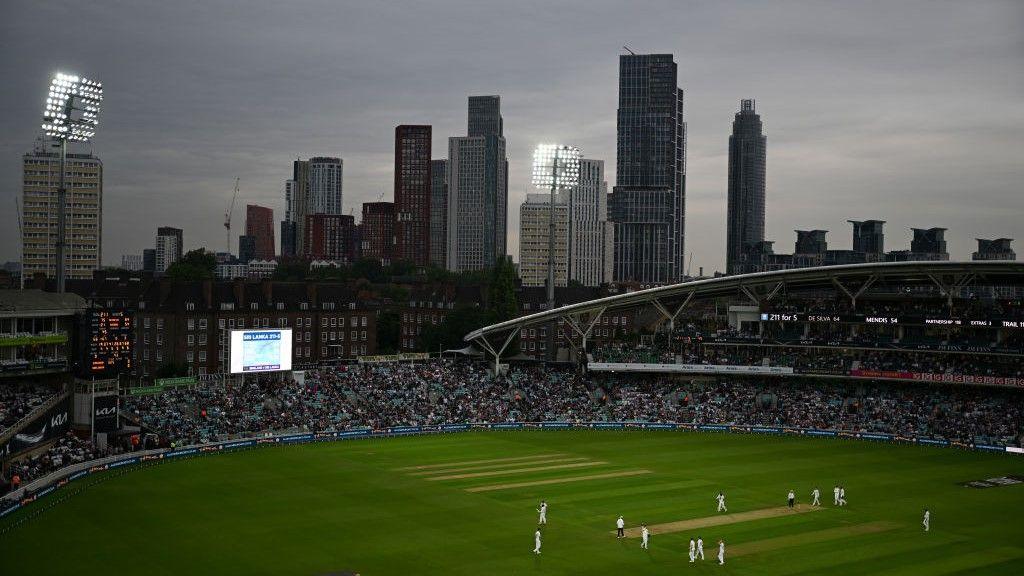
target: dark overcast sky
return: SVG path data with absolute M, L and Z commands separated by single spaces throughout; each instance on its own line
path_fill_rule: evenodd
M 768 139 L 767 233 L 779 252 L 791 252 L 795 228 L 827 228 L 832 248 L 850 247 L 849 218 L 887 219 L 887 249 L 906 248 L 911 227 L 945 226 L 953 259 L 969 259 L 976 237 L 1014 237 L 1024 253 L 1024 2 L 838 2 L 524 1 L 210 1 L 0 1 L 0 261 L 20 258 L 14 197 L 21 194 L 20 155 L 31 149 L 51 72 L 62 69 L 102 80 L 107 93 L 94 149 L 104 162 L 104 263 L 119 264 L 121 255 L 151 247 L 157 225 L 183 226 L 187 247 L 224 248 L 222 220 L 236 176 L 241 177 L 240 201 L 272 206 L 279 220 L 283 211 L 282 188 L 293 158 L 326 155 L 344 157 L 344 209 L 358 212 L 363 201 L 392 197 L 393 128 L 402 122 L 434 125 L 434 158 L 446 157 L 447 136 L 465 134 L 467 94 L 501 94 L 510 161 L 510 251 L 518 252 L 518 209 L 528 185 L 531 149 L 540 140 L 577 144 L 587 157 L 605 160 L 608 185 L 614 184 L 617 57 L 625 43 L 638 53 L 674 53 L 689 126 L 686 247 L 706 273 L 724 266 L 728 134 L 740 98 L 756 98 Z M 244 208 L 235 210 L 235 230 L 242 230 Z

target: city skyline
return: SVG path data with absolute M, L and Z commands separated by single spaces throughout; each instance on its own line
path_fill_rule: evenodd
M 24 86 L 1 95 L 0 177 L 8 197 L 0 206 L 0 260 L 17 260 L 20 254 L 13 197 L 20 191 L 20 160 L 38 134 L 39 98 L 52 71 L 65 68 L 103 80 L 107 92 L 102 126 L 90 148 L 104 163 L 104 265 L 118 265 L 122 254 L 135 253 L 152 244 L 151 218 L 185 229 L 186 250 L 202 245 L 215 250 L 223 241 L 221 222 L 237 175 L 243 180 L 238 205 L 259 204 L 284 214 L 281 185 L 292 159 L 326 155 L 345 158 L 345 214 L 380 196 L 392 201 L 393 127 L 406 123 L 433 124 L 433 150 L 446 150 L 447 137 L 464 134 L 467 95 L 500 94 L 509 159 L 509 206 L 519 206 L 529 188 L 529 152 L 538 141 L 569 141 L 607 164 L 606 180 L 614 182 L 617 63 L 623 41 L 639 53 L 672 53 L 679 65 L 678 84 L 686 90 L 688 136 L 686 257 L 693 251 L 692 272 L 724 270 L 728 126 L 739 98 L 754 98 L 771 120 L 766 238 L 789 239 L 794 228 L 828 228 L 837 239 L 844 237 L 848 219 L 885 218 L 888 249 L 907 249 L 913 227 L 945 227 L 952 259 L 969 260 L 977 236 L 1022 238 L 1020 188 L 1024 173 L 1018 159 L 1024 124 L 1016 96 L 1022 84 L 1020 6 L 993 3 L 928 10 L 906 3 L 883 15 L 838 4 L 799 9 L 676 6 L 646 7 L 638 24 L 617 17 L 624 8 L 587 2 L 584 21 L 616 23 L 616 34 L 579 31 L 561 61 L 548 63 L 540 55 L 559 43 L 539 36 L 533 44 L 512 40 L 533 26 L 509 6 L 498 12 L 509 19 L 507 29 L 468 33 L 469 39 L 491 39 L 469 57 L 427 36 L 398 37 L 387 31 L 381 43 L 359 30 L 422 19 L 413 6 L 397 11 L 351 6 L 329 26 L 280 19 L 285 7 L 266 6 L 240 17 L 255 29 L 243 35 L 216 23 L 240 16 L 217 4 L 189 16 L 168 7 L 109 7 L 101 3 L 71 20 L 58 5 L 5 7 L 3 64 Z M 56 40 L 41 47 L 27 36 L 45 20 L 60 31 L 78 21 L 98 30 L 80 45 Z M 470 4 L 432 5 L 430 18 L 451 17 L 449 35 L 487 12 Z M 701 29 L 747 30 L 774 25 L 784 33 L 766 40 L 719 40 Z M 293 68 L 301 53 L 346 54 L 327 73 Z M 274 35 L 290 26 L 311 26 L 311 40 L 306 44 Z M 584 4 L 555 7 L 555 21 L 577 20 Z M 516 255 L 518 213 L 509 209 L 507 247 Z M 316 93 L 276 87 L 316 76 Z M 127 43 L 134 47 L 130 61 L 111 51 Z M 145 34 L 148 21 L 167 26 L 166 32 Z M 390 76 L 416 89 L 401 92 Z M 424 44 L 409 60 L 408 43 Z M 234 99 L 238 91 L 253 93 L 254 99 Z M 813 54 L 804 45 L 821 38 Z M 383 49 L 388 40 L 400 45 L 390 52 Z M 340 23 L 344 34 L 326 35 Z M 172 52 L 165 46 L 189 43 Z

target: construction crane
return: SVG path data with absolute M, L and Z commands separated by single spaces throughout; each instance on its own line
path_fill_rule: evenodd
M 236 201 L 239 190 L 239 178 L 236 178 L 233 195 L 228 211 L 225 213 L 224 226 L 226 230 L 226 237 L 227 253 L 231 254 L 230 245 L 230 239 L 231 221 L 235 203 Z

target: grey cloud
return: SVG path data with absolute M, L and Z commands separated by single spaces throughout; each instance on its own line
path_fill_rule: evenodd
M 0 9 L 0 66 L 7 81 L 0 90 L 0 183 L 0 261 L 20 256 L 13 197 L 20 193 L 20 156 L 31 147 L 49 73 L 60 67 L 103 79 L 109 93 L 94 150 L 105 160 L 105 262 L 151 245 L 157 224 L 182 225 L 188 246 L 223 247 L 222 219 L 236 175 L 242 178 L 242 199 L 283 209 L 281 190 L 294 156 L 339 155 L 345 159 L 345 206 L 355 211 L 382 192 L 390 199 L 394 125 L 425 122 L 434 125 L 434 157 L 446 156 L 447 136 L 464 134 L 467 94 L 501 94 L 510 156 L 510 248 L 517 250 L 518 203 L 528 182 L 531 149 L 539 141 L 561 140 L 581 146 L 586 156 L 605 160 L 608 180 L 614 184 L 617 56 L 623 43 L 638 51 L 675 53 L 689 121 L 687 247 L 694 252 L 694 268 L 721 269 L 724 250 L 726 146 L 732 116 L 741 98 L 756 98 L 768 135 L 768 232 L 780 251 L 791 249 L 794 227 L 826 227 L 836 248 L 850 245 L 846 218 L 883 218 L 891 248 L 906 246 L 908 226 L 946 226 L 954 258 L 968 258 L 976 236 L 1011 236 L 1023 242 L 1024 114 L 1019 95 L 1024 87 L 1024 8 L 1016 2 L 718 2 L 332 2 L 138 2 L 101 0 L 86 5 L 68 2 L 5 3 Z

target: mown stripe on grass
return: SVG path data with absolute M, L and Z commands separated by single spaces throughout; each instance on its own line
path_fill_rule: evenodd
M 898 523 L 886 521 L 872 522 L 800 533 L 747 542 L 726 548 L 727 556 L 742 556 L 777 550 L 802 545 L 825 542 L 860 535 L 878 533 L 893 530 L 903 525 Z
M 566 477 L 532 481 L 479 486 L 466 488 L 465 491 L 470 492 L 482 492 L 545 485 L 614 478 L 633 476 L 652 473 L 652 470 L 641 469 L 636 470 L 629 470 L 617 472 L 582 476 Z
M 803 504 L 797 504 L 793 509 L 786 506 L 748 511 L 737 513 L 729 513 L 712 516 L 652 525 L 647 527 L 651 534 L 659 534 L 672 533 L 713 526 L 724 525 L 822 510 L 822 507 L 814 507 Z M 640 527 L 627 528 L 625 532 L 626 537 L 636 538 L 640 536 Z
M 969 547 L 958 553 L 954 552 L 950 555 L 939 556 L 929 561 L 914 565 L 915 573 L 933 575 L 970 573 L 985 567 L 984 573 L 999 574 L 1007 574 L 1020 573 L 1020 562 L 1016 561 L 1024 555 L 1024 549 L 1013 547 L 1004 546 L 993 548 L 981 548 Z M 877 576 L 903 574 L 907 572 L 905 565 L 901 568 L 875 572 Z M 1004 571 L 995 569 L 997 565 L 1009 563 L 1013 562 L 1013 569 Z
M 709 486 L 714 482 L 694 479 L 659 483 L 636 483 L 624 485 L 618 483 L 598 491 L 575 492 L 559 494 L 557 500 L 560 505 L 568 503 L 585 502 L 595 500 L 603 500 L 615 497 L 645 495 L 667 492 L 673 492 L 677 493 L 683 490 Z M 532 498 L 522 500 L 526 502 L 532 502 Z
M 508 468 L 516 466 L 522 466 L 525 464 L 534 465 L 566 463 L 590 460 L 586 457 L 574 457 L 572 458 L 553 458 L 538 460 L 532 460 L 527 463 L 521 462 L 510 462 L 469 466 L 463 467 L 448 468 L 411 472 L 407 474 L 411 476 L 428 476 L 444 474 L 460 473 L 484 470 Z
M 430 481 L 437 481 L 478 478 L 503 475 L 526 474 L 528 473 L 575 468 L 588 467 L 608 464 L 608 462 L 602 461 L 588 461 L 566 464 L 538 466 L 532 467 L 501 470 L 492 470 L 483 472 L 452 474 L 425 478 L 424 479 Z
M 546 453 L 526 456 L 464 461 L 458 461 L 401 467 L 392 469 L 394 471 L 402 471 L 421 470 L 479 464 L 520 461 L 565 456 L 565 453 Z

